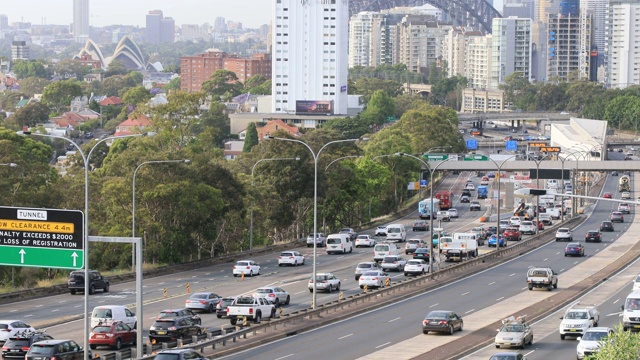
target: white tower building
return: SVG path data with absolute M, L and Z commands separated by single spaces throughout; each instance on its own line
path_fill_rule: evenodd
M 609 88 L 625 88 L 632 85 L 636 85 L 640 84 L 640 58 L 637 54 L 637 47 L 640 40 L 640 4 L 635 0 L 609 0 L 607 12 L 608 23 L 606 28 L 605 39 L 605 85 Z
M 89 36 L 90 27 L 89 22 L 89 0 L 73 0 L 73 34 L 75 41 L 81 43 L 85 43 Z
M 349 17 L 348 0 L 272 0 L 274 4 L 273 11 L 272 91 L 272 108 L 274 112 L 305 114 L 347 114 L 348 36 L 348 27 Z

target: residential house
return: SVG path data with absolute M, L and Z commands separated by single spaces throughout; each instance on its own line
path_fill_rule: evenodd
M 299 127 L 291 125 L 288 125 L 281 120 L 270 120 L 265 123 L 256 123 L 259 141 L 265 138 L 265 136 L 271 135 L 280 130 L 284 130 L 290 135 L 297 138 L 300 134 Z M 246 128 L 238 133 L 240 139 L 244 139 L 246 135 Z
M 235 140 L 231 140 L 227 142 L 226 142 L 224 146 L 224 156 L 226 160 L 233 160 L 235 159 L 242 153 L 244 145 L 244 141 Z
M 151 120 L 147 116 L 142 114 L 134 118 L 130 115 L 128 119 L 121 123 L 116 127 L 116 131 L 114 136 L 128 135 L 142 132 L 146 128 L 152 126 Z
M 83 81 L 87 83 L 91 83 L 94 81 L 102 82 L 102 75 L 100 74 L 88 74 L 83 77 Z
M 123 105 L 123 103 L 122 99 L 116 96 L 112 96 L 108 97 L 99 102 L 99 105 L 102 106 L 119 106 Z
M 79 96 L 74 98 L 71 102 L 70 107 L 71 112 L 79 112 L 88 109 L 89 100 L 87 96 Z

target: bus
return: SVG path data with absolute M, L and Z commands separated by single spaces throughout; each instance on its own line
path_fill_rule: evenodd
M 440 200 L 436 198 L 427 198 L 419 202 L 418 207 L 418 214 L 420 219 L 430 219 L 433 212 L 435 220 L 437 217 L 437 213 L 440 209 Z M 431 202 L 433 202 L 433 209 L 431 206 Z
M 435 194 L 436 199 L 440 200 L 440 209 L 443 210 L 447 210 L 452 207 L 451 206 L 451 191 L 445 190 L 440 190 Z

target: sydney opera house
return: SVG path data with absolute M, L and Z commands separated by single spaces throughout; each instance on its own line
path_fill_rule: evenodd
M 133 70 L 142 70 L 161 71 L 163 66 L 159 63 L 155 63 L 153 64 L 145 62 L 144 56 L 136 43 L 126 34 L 118 43 L 112 55 L 105 58 L 100 49 L 95 42 L 90 39 L 88 39 L 85 45 L 81 50 L 74 58 L 79 59 L 89 56 L 95 61 L 99 61 L 103 69 L 106 69 L 112 61 L 117 60 L 123 64 L 127 68 Z

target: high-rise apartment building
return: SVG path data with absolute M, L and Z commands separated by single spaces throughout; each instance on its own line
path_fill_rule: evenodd
M 273 0 L 273 35 L 272 110 L 277 113 L 318 114 L 347 114 L 348 35 L 349 9 L 347 0 Z
M 19 60 L 29 60 L 30 58 L 30 50 L 29 45 L 25 42 L 27 41 L 13 41 L 11 47 L 12 61 Z
M 430 17 L 415 15 L 406 15 L 397 27 L 396 36 L 394 64 L 405 64 L 408 70 L 419 73 L 426 69 L 433 63 L 437 61 L 442 55 L 442 43 L 451 26 L 441 24 Z
M 536 7 L 535 11 L 536 15 L 536 20 L 544 22 L 548 21 L 547 20 L 549 15 L 553 14 L 557 15 L 560 11 L 560 0 L 536 0 Z
M 548 51 L 547 58 L 547 80 L 566 81 L 570 79 L 589 79 L 591 63 L 590 59 L 591 41 L 591 15 L 584 12 L 577 16 L 569 15 L 566 16 L 558 14 L 554 15 L 549 15 L 547 27 L 547 47 Z
M 352 16 L 349 22 L 349 67 L 360 66 L 369 66 L 372 62 L 372 48 L 378 40 L 373 38 L 374 32 L 374 26 L 379 25 L 382 14 L 374 12 L 362 12 Z
M 521 73 L 524 79 L 530 80 L 531 48 L 531 19 L 525 19 L 512 17 L 510 18 L 494 18 L 492 24 L 492 29 L 491 76 L 489 86 L 490 89 L 497 89 L 500 84 L 502 84 L 507 77 L 515 72 Z
M 635 0 L 609 0 L 607 11 L 607 24 L 605 34 L 605 86 L 609 88 L 625 88 L 634 85 L 640 84 L 640 50 L 638 50 L 638 44 L 640 41 L 640 3 Z
M 216 17 L 214 21 L 213 29 L 217 32 L 223 32 L 227 30 L 227 26 L 226 19 L 223 17 Z
M 483 36 L 482 32 L 469 27 L 453 27 L 445 34 L 442 45 L 442 60 L 446 61 L 447 69 L 447 74 L 449 77 L 458 76 L 465 76 L 466 72 L 466 58 L 469 42 L 470 44 L 472 38 Z
M 73 0 L 73 35 L 76 42 L 83 43 L 89 38 L 90 30 L 89 22 L 90 18 L 89 11 L 89 0 Z
M 482 89 L 488 89 L 491 72 L 492 48 L 492 34 L 488 34 L 485 36 L 475 36 L 469 39 L 465 61 L 466 64 L 464 76 L 468 79 L 467 88 Z
M 527 18 L 534 19 L 534 9 L 532 3 L 508 3 L 504 4 L 502 13 L 504 18 L 512 17 Z
M 580 0 L 580 11 L 591 13 L 593 31 L 592 36 L 592 48 L 596 49 L 600 53 L 604 53 L 605 45 L 605 23 L 607 11 L 607 6 L 608 0 Z
M 203 83 L 216 71 L 222 69 L 234 72 L 240 82 L 245 82 L 249 77 L 259 74 L 270 80 L 272 68 L 271 57 L 269 54 L 256 54 L 251 58 L 242 58 L 219 51 L 207 51 L 206 53 L 181 57 L 180 66 L 181 90 L 189 92 L 200 91 Z
M 3 14 L 0 14 L 0 31 L 2 30 L 6 30 L 9 28 L 8 23 L 8 16 Z
M 145 40 L 149 43 L 154 44 L 173 43 L 175 40 L 175 22 L 172 18 L 163 16 L 163 12 L 160 10 L 152 10 L 146 16 Z

